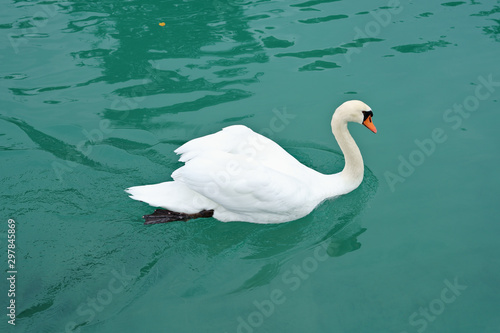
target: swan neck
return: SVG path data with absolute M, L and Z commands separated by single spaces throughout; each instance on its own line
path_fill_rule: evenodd
M 345 165 L 343 169 L 339 174 L 345 187 L 346 193 L 351 191 L 358 187 L 362 181 L 364 173 L 364 165 L 361 153 L 357 145 L 349 132 L 346 121 L 335 122 L 335 117 L 332 122 L 332 131 L 345 158 Z

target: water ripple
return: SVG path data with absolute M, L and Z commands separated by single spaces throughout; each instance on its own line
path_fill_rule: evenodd
M 416 17 L 419 18 L 426 18 L 431 16 L 434 15 L 433 13 L 429 12 L 425 12 L 420 14 Z
M 455 1 L 451 2 L 441 3 L 442 6 L 454 7 L 457 6 L 462 5 L 467 3 L 463 1 Z
M 487 25 L 482 27 L 483 32 L 487 35 L 494 39 L 495 41 L 500 42 L 500 19 L 496 19 L 492 18 L 493 19 L 489 19 L 497 24 L 495 25 Z M 494 6 L 494 8 L 490 10 L 480 11 L 481 12 L 474 14 L 469 15 L 471 16 L 484 17 L 488 17 L 492 15 L 500 13 L 500 6 Z
M 300 68 L 299 67 L 299 71 L 318 71 L 326 69 L 338 68 L 342 67 L 333 62 L 323 61 L 318 60 L 312 63 L 305 65 Z
M 342 0 L 309 0 L 311 1 L 306 1 L 301 3 L 290 5 L 292 7 L 307 7 L 314 6 L 320 4 L 336 2 Z
M 262 39 L 263 43 L 266 48 L 285 48 L 290 47 L 294 45 L 294 42 L 293 42 L 286 40 L 279 39 L 275 37 L 271 36 Z
M 500 13 L 500 6 L 495 6 L 493 9 L 484 11 L 479 11 L 481 12 L 474 14 L 469 15 L 471 16 L 478 16 L 483 17 L 492 15 L 498 13 Z
M 307 24 L 313 24 L 326 22 L 348 18 L 348 15 L 344 15 L 340 14 L 338 15 L 332 15 L 324 17 L 313 18 L 309 19 L 299 20 L 299 22 Z
M 349 48 L 354 47 L 359 48 L 364 46 L 364 44 L 374 42 L 379 42 L 384 41 L 384 39 L 367 37 L 368 38 L 362 38 L 356 39 L 352 42 L 341 45 L 343 47 Z
M 289 53 L 281 53 L 274 55 L 277 57 L 289 57 L 304 58 L 302 59 L 309 58 L 313 58 L 317 57 L 320 58 L 326 56 L 347 53 L 347 49 L 342 47 L 334 47 L 330 48 L 324 49 L 305 51 Z
M 449 45 L 451 45 L 452 44 L 443 40 L 438 40 L 440 41 L 430 41 L 425 43 L 417 44 L 409 44 L 392 47 L 392 49 L 394 49 L 399 52 L 404 53 L 421 53 L 433 50 L 437 47 L 445 47 Z

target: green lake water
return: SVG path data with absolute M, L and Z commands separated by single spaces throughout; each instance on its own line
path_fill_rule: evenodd
M 0 16 L 0 167 L 1 225 L 0 332 L 219 332 L 223 333 L 294 332 L 500 332 L 500 203 L 499 151 L 500 45 L 500 1 L 338 1 L 330 0 L 258 1 L 244 0 L 112 1 L 3 1 Z M 344 159 L 329 129 L 331 116 L 336 107 L 348 99 L 361 99 L 373 109 L 377 135 L 354 123 L 349 128 L 361 150 L 366 168 L 364 181 L 358 189 L 334 201 L 328 201 L 300 220 L 278 225 L 218 222 L 212 218 L 144 227 L 142 217 L 155 209 L 129 198 L 123 190 L 129 186 L 165 182 L 180 164 L 172 150 L 191 139 L 217 131 L 226 126 L 241 123 L 272 138 L 305 164 L 327 174 L 341 171 Z M 15 266 L 8 268 L 8 219 L 15 220 Z M 10 300 L 15 300 L 15 326 L 8 323 Z M 9 276 L 15 274 L 15 296 L 9 296 Z

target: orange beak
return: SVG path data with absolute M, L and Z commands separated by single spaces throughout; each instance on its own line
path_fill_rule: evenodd
M 366 119 L 363 123 L 364 127 L 365 126 L 372 131 L 372 132 L 377 133 L 377 130 L 375 126 L 372 121 L 372 117 L 371 115 L 366 118 Z

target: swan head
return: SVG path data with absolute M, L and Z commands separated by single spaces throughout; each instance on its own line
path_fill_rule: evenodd
M 372 131 L 372 132 L 377 133 L 377 130 L 375 126 L 372 121 L 373 113 L 371 109 L 368 105 L 361 101 L 357 100 L 351 100 L 345 102 L 336 109 L 332 118 L 332 128 L 335 124 L 340 123 L 354 122 L 362 124 Z

